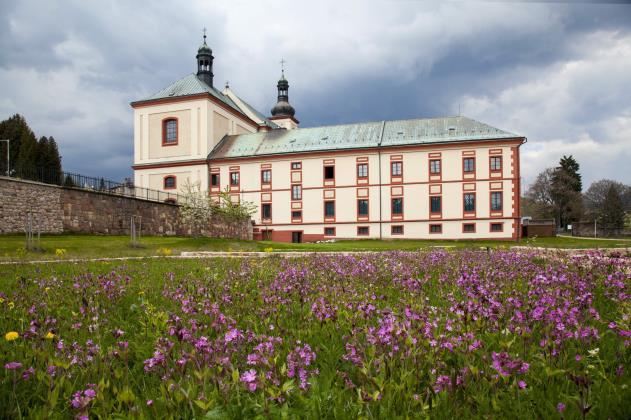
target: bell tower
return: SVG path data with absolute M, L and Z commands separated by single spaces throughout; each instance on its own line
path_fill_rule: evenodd
M 213 57 L 211 48 L 207 45 L 206 40 L 206 28 L 204 28 L 203 33 L 203 44 L 199 48 L 196 56 L 197 62 L 197 77 L 209 86 L 213 87 Z
M 289 84 L 284 75 L 284 67 L 285 61 L 281 59 L 281 78 L 278 80 L 277 87 L 278 92 L 276 105 L 271 110 L 272 117 L 268 118 L 286 129 L 293 129 L 298 128 L 299 121 L 294 117 L 295 113 L 295 109 L 289 104 L 288 94 Z

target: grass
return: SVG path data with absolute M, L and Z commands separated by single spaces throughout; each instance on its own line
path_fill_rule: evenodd
M 296 259 L 165 259 L 0 266 L 0 418 L 69 418 L 82 415 L 92 418 L 349 418 L 582 418 L 630 418 L 631 378 L 628 369 L 631 353 L 621 332 L 629 329 L 628 260 L 595 258 L 570 263 L 569 259 L 541 260 L 523 253 L 440 252 L 366 255 L 359 257 L 313 255 Z M 300 378 L 290 372 L 290 363 L 305 344 L 318 356 L 309 365 L 298 360 L 298 368 L 305 367 L 307 383 L 303 390 Z M 248 390 L 244 373 L 255 370 L 257 389 Z M 503 355 L 505 373 L 499 376 L 494 358 Z M 267 361 L 250 363 L 249 356 L 259 354 Z M 581 338 L 573 333 L 596 331 L 598 335 Z M 244 334 L 228 343 L 228 332 Z M 15 332 L 19 338 L 5 339 L 7 332 Z M 568 406 L 562 414 L 557 411 L 560 402 Z M 22 365 L 16 368 L 4 367 L 12 362 Z
M 463 240 L 345 240 L 325 243 L 309 243 L 297 244 L 266 241 L 248 241 L 212 238 L 168 237 L 152 236 L 140 238 L 140 246 L 131 247 L 129 236 L 78 235 L 43 235 L 41 239 L 41 251 L 26 251 L 24 235 L 2 235 L 0 239 L 0 261 L 68 259 L 77 258 L 136 257 L 160 255 L 177 255 L 183 251 L 263 251 L 271 248 L 275 251 L 370 251 L 393 250 L 414 250 L 435 247 L 472 248 L 488 247 L 495 248 L 506 248 L 518 245 L 554 248 L 631 248 L 631 239 L 612 240 L 604 240 L 564 237 L 525 239 L 521 241 Z

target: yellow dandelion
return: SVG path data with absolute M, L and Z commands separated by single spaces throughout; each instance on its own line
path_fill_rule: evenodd
M 5 340 L 10 341 L 16 340 L 19 336 L 19 334 L 18 333 L 14 331 L 11 331 L 5 334 Z
M 8 303 L 9 309 L 13 309 L 15 305 L 14 304 L 13 302 L 10 302 Z
M 45 339 L 50 340 L 52 340 L 55 336 L 55 334 L 54 334 L 50 331 L 45 335 Z
M 0 304 L 4 302 L 4 298 L 0 297 Z

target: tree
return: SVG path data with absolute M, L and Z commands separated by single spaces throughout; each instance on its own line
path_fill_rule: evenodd
M 568 175 L 567 179 L 570 183 L 571 190 L 578 192 L 582 192 L 582 178 L 579 172 L 580 166 L 576 160 L 574 159 L 572 155 L 568 156 L 563 156 L 560 160 L 558 169 L 561 169 L 564 173 Z
M 560 161 L 558 167 L 546 169 L 538 175 L 535 181 L 529 189 L 526 195 L 528 209 L 534 218 L 554 218 L 558 227 L 563 227 L 572 222 L 580 219 L 583 209 L 581 192 L 582 184 L 581 177 L 578 171 L 580 166 L 572 156 L 564 156 Z
M 588 217 L 592 219 L 600 217 L 602 211 L 606 196 L 611 185 L 614 185 L 617 189 L 619 193 L 623 208 L 627 212 L 631 211 L 631 186 L 625 185 L 615 180 L 603 179 L 592 183 L 583 196 L 585 210 Z
M 620 229 L 624 227 L 625 219 L 625 214 L 621 198 L 619 187 L 615 184 L 611 183 L 609 186 L 605 195 L 601 215 L 601 221 L 607 228 L 616 229 Z
M 529 188 L 526 194 L 527 203 L 529 212 L 527 215 L 537 219 L 554 218 L 555 216 L 555 204 L 552 191 L 553 187 L 554 168 L 549 168 L 539 173 L 534 183 Z
M 200 234 L 205 228 L 209 220 L 215 215 L 219 215 L 228 220 L 245 220 L 251 217 L 256 211 L 256 205 L 250 202 L 245 201 L 239 202 L 233 202 L 228 188 L 220 193 L 217 200 L 207 194 L 203 193 L 199 182 L 192 184 L 187 180 L 182 189 L 184 193 L 184 200 L 180 203 L 180 218 L 186 225 L 190 227 L 193 234 Z
M 41 137 L 38 141 L 24 118 L 20 114 L 16 114 L 0 123 L 0 139 L 10 139 L 11 173 L 17 173 L 20 177 L 55 183 L 60 183 L 62 170 L 61 165 L 61 159 L 56 141 L 53 137 Z M 0 173 L 6 173 L 6 159 L 0 159 Z M 6 150 L 1 145 L 3 153 L 1 157 L 5 157 Z
M 20 114 L 16 114 L 5 120 L 0 122 L 0 139 L 10 139 L 10 155 L 11 163 L 10 163 L 12 172 L 15 170 L 17 162 L 19 158 L 22 140 L 27 137 L 29 141 L 36 142 L 35 135 L 28 125 L 25 119 Z M 4 158 L 0 160 L 0 173 L 6 173 L 6 154 L 5 143 L 0 147 L 3 152 L 2 157 Z

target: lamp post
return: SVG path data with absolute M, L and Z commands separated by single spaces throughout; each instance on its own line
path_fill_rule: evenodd
M 0 142 L 6 142 L 7 144 L 7 174 L 6 174 L 8 178 L 10 175 L 10 140 L 8 139 L 0 139 Z

